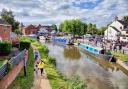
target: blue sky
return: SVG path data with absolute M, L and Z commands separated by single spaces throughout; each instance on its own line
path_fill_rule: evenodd
M 1 12 L 2 8 L 11 9 L 14 13 L 15 16 L 18 21 L 22 22 L 27 25 L 30 24 L 58 24 L 66 19 L 69 19 L 78 18 L 87 23 L 95 23 L 99 27 L 106 25 L 112 21 L 113 21 L 114 17 L 117 16 L 121 17 L 125 15 L 128 15 L 128 0 L 1 0 L 0 3 L 0 10 Z

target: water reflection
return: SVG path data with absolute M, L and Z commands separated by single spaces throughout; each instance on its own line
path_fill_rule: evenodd
M 81 51 L 78 51 L 80 50 L 76 48 L 78 47 L 70 47 L 70 48 L 66 46 L 67 47 L 62 47 L 55 45 L 48 45 L 49 49 L 50 50 L 49 55 L 54 56 L 52 57 L 56 58 L 57 65 L 57 69 L 62 73 L 68 77 L 70 77 L 74 74 L 78 74 L 81 78 L 87 85 L 87 89 L 128 89 L 128 76 L 119 69 L 121 68 L 117 66 L 119 65 L 112 64 L 107 62 L 103 60 L 99 60 L 90 56 L 88 56 L 85 52 Z M 74 57 L 77 54 L 79 54 L 79 57 L 75 57 L 78 60 L 74 60 Z M 74 53 L 72 54 L 76 54 L 75 55 L 70 57 L 70 54 Z M 66 57 L 65 54 L 65 49 L 66 51 Z M 66 60 L 68 59 L 73 59 L 71 60 Z M 75 50 L 76 52 L 72 51 Z
M 80 59 L 81 56 L 79 51 L 76 47 L 72 46 L 66 46 L 64 49 L 64 57 L 67 59 L 71 59 L 72 60 L 76 59 Z

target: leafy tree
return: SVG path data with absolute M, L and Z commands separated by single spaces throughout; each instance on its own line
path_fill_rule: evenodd
M 102 28 L 98 29 L 97 34 L 100 35 L 104 35 L 104 33 L 107 28 L 108 27 L 100 27 Z
M 12 30 L 14 33 L 16 29 L 17 30 L 19 27 L 19 22 L 14 19 L 15 16 L 14 16 L 12 11 L 10 9 L 9 11 L 5 9 L 3 9 L 1 13 L 1 18 L 7 22 L 11 25 L 12 25 Z
M 78 19 L 74 19 L 70 20 L 66 20 L 62 23 L 60 24 L 59 29 L 60 31 L 68 33 L 71 33 L 75 35 L 76 33 L 78 35 L 85 34 L 87 30 L 87 24 L 84 23 Z
M 59 26 L 59 32 L 62 32 L 63 27 L 63 23 L 62 22 Z
M 125 20 L 128 24 L 128 16 L 124 16 L 124 22 Z
M 88 30 L 86 31 L 91 34 L 96 34 L 97 31 L 96 24 L 89 23 L 87 27 Z
M 52 26 L 55 30 L 57 33 L 58 30 L 56 25 L 54 23 Z

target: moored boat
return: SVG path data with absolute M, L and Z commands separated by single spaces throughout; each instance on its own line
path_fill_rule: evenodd
M 51 41 L 64 44 L 69 45 L 74 45 L 72 41 L 73 40 L 69 40 L 65 38 L 61 38 L 57 37 L 56 38 L 52 38 Z
M 84 50 L 98 58 L 108 60 L 109 62 L 110 58 L 112 58 L 112 55 L 110 51 L 107 52 L 107 51 L 102 48 L 90 45 L 82 43 L 76 44 L 76 43 L 74 44 L 83 49 L 84 49 Z M 114 62 L 113 59 L 112 61 Z

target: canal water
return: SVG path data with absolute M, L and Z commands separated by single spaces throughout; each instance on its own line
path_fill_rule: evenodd
M 96 59 L 93 57 L 87 54 L 85 51 L 74 46 L 69 46 L 60 44 L 56 44 L 50 43 L 48 45 L 47 43 L 50 53 L 49 51 L 49 55 L 55 58 L 56 58 L 57 66 L 56 66 L 59 71 L 63 74 L 68 77 L 70 77 L 75 74 L 80 76 L 80 77 L 87 85 L 87 89 L 128 89 L 128 71 L 127 71 L 115 64 L 109 63 L 105 61 L 100 59 Z

